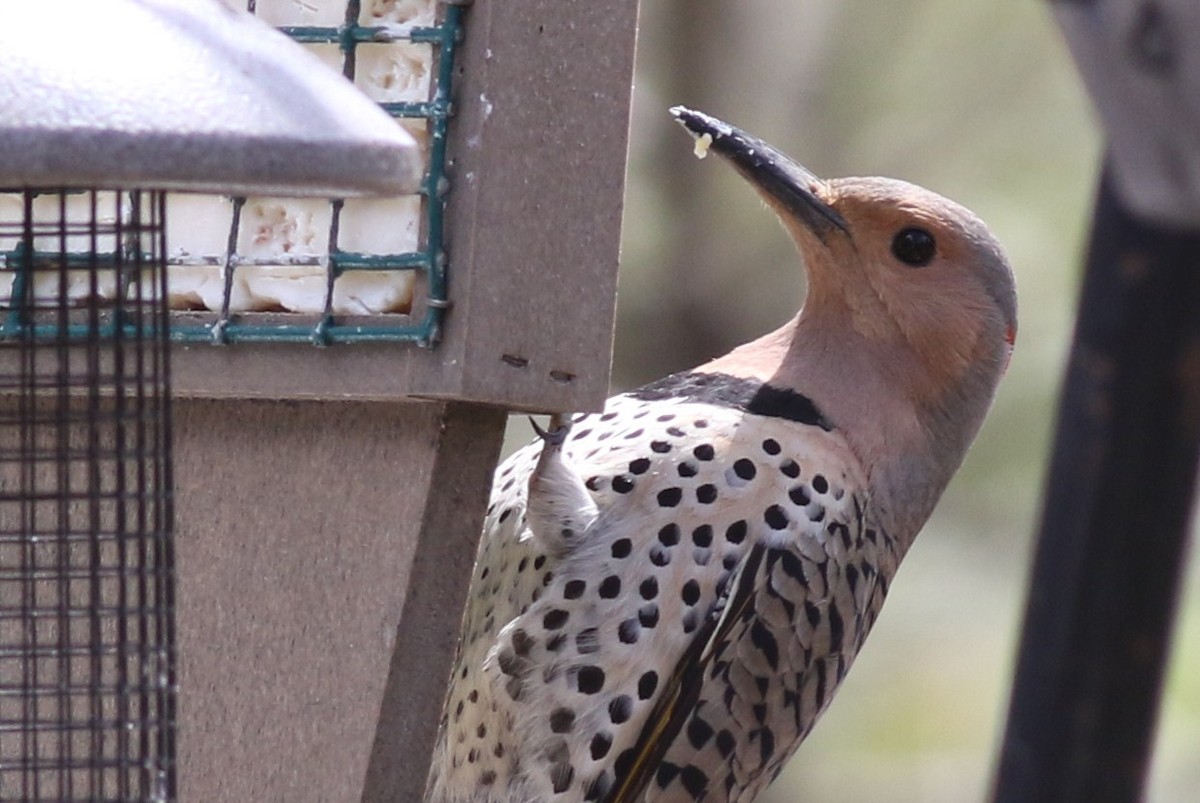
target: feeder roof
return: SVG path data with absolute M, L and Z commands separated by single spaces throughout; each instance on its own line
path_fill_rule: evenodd
M 57 0 L 53 3 L 0 2 L 0 187 L 142 188 L 245 194 L 338 196 L 412 193 L 419 185 L 423 167 L 418 147 L 406 131 L 350 83 L 284 35 L 223 0 Z

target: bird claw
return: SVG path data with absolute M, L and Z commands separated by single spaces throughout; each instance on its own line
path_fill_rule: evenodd
M 545 444 L 555 447 L 560 447 L 565 441 L 571 429 L 571 425 L 569 419 L 559 414 L 550 415 L 549 429 L 543 429 L 531 416 L 529 420 L 531 425 L 538 437 L 542 439 Z

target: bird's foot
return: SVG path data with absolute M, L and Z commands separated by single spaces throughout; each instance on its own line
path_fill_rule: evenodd
M 566 440 L 571 430 L 571 424 L 569 418 L 556 412 L 550 416 L 548 428 L 544 429 L 530 416 L 529 420 L 531 425 L 537 435 L 546 445 L 557 448 L 561 447 Z

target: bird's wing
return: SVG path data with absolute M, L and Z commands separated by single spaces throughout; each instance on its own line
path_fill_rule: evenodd
M 626 771 L 619 777 L 604 803 L 636 803 L 641 800 L 662 759 L 688 719 L 700 696 L 705 674 L 720 645 L 728 640 L 735 623 L 743 618 L 752 601 L 758 573 L 766 547 L 759 543 L 747 553 L 716 602 L 703 629 L 696 635 L 667 681 L 647 719 L 635 746 Z
M 829 512 L 819 525 L 790 543 L 765 547 L 753 575 L 744 574 L 739 582 L 737 613 L 711 642 L 697 677 L 701 685 L 668 747 L 659 749 L 657 772 L 638 801 L 693 800 L 719 801 L 751 800 L 770 783 L 824 711 L 849 668 L 881 606 L 895 558 L 889 543 L 865 525 L 856 505 Z

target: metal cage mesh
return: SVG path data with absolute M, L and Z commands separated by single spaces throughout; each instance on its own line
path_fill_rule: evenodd
M 0 240 L 6 241 L 12 281 L 0 347 L 0 800 L 174 800 L 175 646 L 167 325 L 164 304 L 164 202 L 161 193 L 23 192 L 20 219 L 0 218 Z

